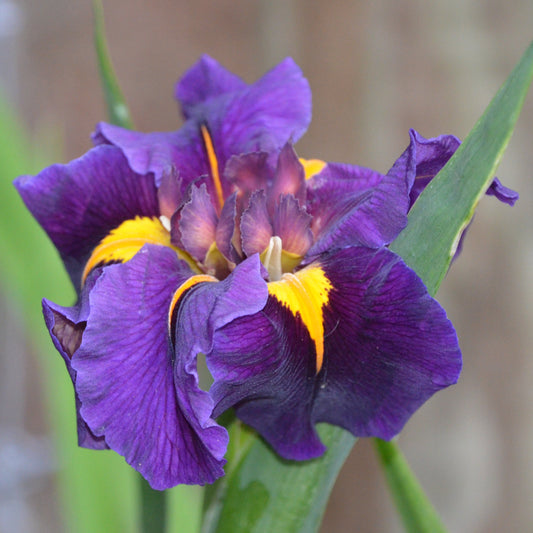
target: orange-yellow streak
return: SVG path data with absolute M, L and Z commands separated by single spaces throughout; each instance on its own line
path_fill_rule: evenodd
M 82 276 L 82 283 L 84 283 L 86 278 L 93 268 L 100 264 L 115 262 L 125 262 L 132 258 L 142 247 L 146 243 L 163 245 L 171 248 L 177 251 L 179 256 L 182 257 L 183 253 L 171 244 L 170 237 L 170 233 L 164 228 L 159 219 L 147 217 L 137 217 L 134 219 L 127 220 L 108 234 L 95 248 L 85 266 Z
M 212 177 L 214 184 L 219 207 L 221 210 L 224 203 L 223 193 L 220 178 L 218 162 L 211 137 L 206 126 L 202 125 L 201 127 L 201 131 L 206 150 Z
M 183 294 L 190 288 L 199 283 L 204 282 L 214 282 L 219 281 L 214 277 L 209 275 L 203 274 L 195 275 L 189 278 L 183 283 L 180 286 L 175 292 L 171 301 L 169 309 L 168 318 L 168 327 L 170 331 L 173 312 L 176 305 Z
M 326 162 L 318 159 L 308 159 L 300 158 L 299 160 L 303 167 L 304 167 L 305 177 L 306 180 L 321 172 L 326 165 Z
M 324 322 L 323 309 L 329 302 L 329 295 L 332 285 L 320 266 L 311 266 L 294 273 L 285 273 L 279 281 L 269 282 L 268 287 L 269 294 L 276 298 L 280 303 L 289 309 L 294 316 L 299 315 L 315 345 L 316 353 L 316 374 L 320 372 L 323 364 L 324 350 Z

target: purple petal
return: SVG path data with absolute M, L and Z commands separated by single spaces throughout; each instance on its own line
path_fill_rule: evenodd
M 207 70 L 212 82 L 197 102 L 189 95 L 193 85 L 206 77 L 201 72 L 205 65 L 192 70 L 191 77 L 185 81 L 185 113 L 191 117 L 178 132 L 141 134 L 103 123 L 99 124 L 93 137 L 94 143 L 109 143 L 120 147 L 124 152 L 132 169 L 141 174 L 154 172 L 156 184 L 160 183 L 162 174 L 176 167 L 186 187 L 198 177 L 210 173 L 209 163 L 200 131 L 201 126 L 205 126 L 210 134 L 221 173 L 231 156 L 259 150 L 274 152 L 290 138 L 296 141 L 306 130 L 311 118 L 311 93 L 307 82 L 299 69 L 291 59 L 286 59 L 255 83 L 236 91 L 222 92 L 237 85 L 224 74 L 220 80 L 214 79 L 221 74 L 218 68 L 212 69 L 212 64 Z M 226 198 L 233 191 L 225 179 L 221 179 Z M 209 193 L 213 193 L 208 185 Z
M 320 268 L 332 285 L 324 307 L 324 358 L 318 374 L 315 345 L 299 313 L 294 313 L 271 296 L 264 310 L 253 316 L 237 319 L 214 333 L 212 351 L 208 354 L 207 362 L 215 381 L 211 390 L 215 404 L 214 416 L 233 406 L 238 417 L 256 429 L 284 458 L 307 459 L 320 454 L 324 450 L 314 430 L 314 424 L 324 421 L 344 427 L 357 436 L 376 436 L 387 439 L 397 434 L 414 411 L 436 391 L 456 382 L 461 368 L 461 357 L 454 329 L 439 304 L 429 296 L 421 281 L 395 254 L 384 248 L 374 250 L 362 247 L 353 247 L 322 256 L 314 267 Z
M 141 473 L 155 489 L 165 489 L 180 483 L 204 484 L 212 482 L 223 474 L 224 455 L 227 443 L 227 431 L 205 415 L 207 404 L 212 403 L 206 394 L 184 408 L 179 401 L 174 381 L 174 358 L 169 340 L 168 319 L 169 308 L 174 292 L 192 273 L 170 248 L 146 245 L 127 263 L 106 267 L 90 294 L 90 312 L 81 345 L 72 358 L 72 366 L 77 372 L 76 388 L 82 403 L 81 414 L 93 432 L 104 437 L 109 447 L 125 457 L 126 461 Z
M 225 111 L 218 118 L 212 111 L 213 123 L 208 122 L 215 146 L 222 163 L 221 169 L 232 155 L 262 150 L 270 153 L 280 149 L 290 138 L 294 143 L 301 137 L 308 127 L 311 117 L 311 92 L 309 86 L 300 69 L 291 59 L 287 58 L 229 102 Z
M 74 386 L 78 441 L 79 446 L 96 450 L 109 449 L 103 437 L 96 437 L 80 414 L 81 403 L 76 390 L 76 371 L 72 368 L 71 361 L 72 356 L 80 346 L 85 328 L 89 309 L 88 295 L 101 270 L 97 269 L 91 273 L 87 279 L 77 305 L 73 307 L 63 307 L 45 299 L 42 303 L 44 319 L 54 345 L 64 360 L 68 372 Z
M 197 104 L 202 104 L 211 99 L 227 93 L 233 93 L 246 88 L 246 84 L 237 76 L 223 67 L 215 60 L 207 55 L 203 55 L 197 63 L 190 68 L 176 85 L 175 92 L 176 99 L 181 103 L 183 115 L 188 119 Z
M 248 257 L 255 253 L 261 254 L 268 246 L 273 233 L 273 229 L 267 209 L 265 192 L 262 190 L 256 192 L 250 197 L 249 206 L 244 212 L 241 219 L 240 230 L 241 228 L 242 249 Z
M 519 197 L 519 194 L 515 191 L 502 185 L 498 178 L 494 178 L 492 183 L 486 192 L 487 195 L 494 196 L 502 202 L 512 206 L 515 204 Z
M 160 186 L 158 190 L 159 209 L 161 215 L 165 216 L 170 220 L 178 207 L 180 207 L 183 202 L 183 192 L 182 181 L 175 169 L 171 169 L 169 172 L 163 173 Z
M 213 335 L 220 329 L 235 320 L 253 315 L 263 308 L 268 297 L 266 284 L 263 278 L 259 257 L 255 255 L 238 265 L 223 282 L 199 283 L 191 288 L 183 297 L 177 310 L 174 340 L 176 353 L 175 377 L 176 391 L 181 405 L 186 406 L 197 401 L 198 395 L 205 394 L 198 388 L 197 357 L 199 353 L 207 354 L 211 353 Z M 206 396 L 210 403 L 204 406 L 205 411 L 200 413 L 203 417 L 211 416 L 213 404 L 210 396 Z
M 207 175 L 210 171 L 208 162 L 205 152 L 199 126 L 192 122 L 188 122 L 177 132 L 161 132 L 141 133 L 122 128 L 114 125 L 100 122 L 93 136 L 93 141 L 97 144 L 105 143 L 114 145 L 121 149 L 126 157 L 131 168 L 139 174 L 154 173 L 155 181 L 159 187 L 163 175 L 174 170 L 178 172 L 182 180 L 182 194 L 192 182 L 202 175 Z
M 252 316 L 237 319 L 215 333 L 213 348 L 207 359 L 214 381 L 211 392 L 216 403 L 215 416 L 233 406 L 238 417 L 259 432 L 281 456 L 288 459 L 303 460 L 319 456 L 326 450 L 313 427 L 312 415 L 316 365 L 310 337 L 302 323 L 271 297 L 264 310 Z
M 325 327 L 325 356 L 313 415 L 315 421 L 325 421 L 344 427 L 357 436 L 375 436 L 389 440 L 400 431 L 410 416 L 435 392 L 456 382 L 461 369 L 461 356 L 455 332 L 443 309 L 427 292 L 421 280 L 395 254 L 384 248 L 376 251 L 357 247 L 338 251 L 320 259 L 320 263 L 335 289 L 331 291 Z
M 126 220 L 141 216 L 159 216 L 157 192 L 152 176 L 141 176 L 132 172 L 120 150 L 110 146 L 99 146 L 91 150 L 81 157 L 65 165 L 56 164 L 45 169 L 36 176 L 22 176 L 16 179 L 14 183 L 26 205 L 57 247 L 75 286 L 79 289 L 83 267 L 94 247 L 112 230 Z
M 378 247 L 392 242 L 407 223 L 408 194 L 406 182 L 394 176 L 384 176 L 368 168 L 339 164 L 329 164 L 322 172 L 308 181 L 308 210 L 313 217 L 312 226 L 316 241 L 309 251 L 310 255 L 320 254 L 330 249 L 350 245 L 362 245 L 372 247 Z
M 312 218 L 307 212 L 305 208 L 300 207 L 300 202 L 291 194 L 286 195 L 282 195 L 276 208 L 273 220 L 274 230 L 274 234 L 279 236 L 282 240 L 283 250 L 303 257 L 307 252 L 313 242 L 313 235 L 310 228 Z
M 201 262 L 203 261 L 210 247 L 215 241 L 216 228 L 218 221 L 218 217 L 205 184 L 203 184 L 199 187 L 191 186 L 191 199 L 182 207 L 178 224 L 181 237 L 181 242 L 185 250 L 190 253 L 193 257 Z
M 236 263 L 238 262 L 240 258 L 236 248 L 236 244 L 240 239 L 240 234 L 239 229 L 235 223 L 237 214 L 236 205 L 237 193 L 233 193 L 226 201 L 220 214 L 220 219 L 216 231 L 216 243 L 217 247 L 227 260 Z
M 273 214 L 276 204 L 278 203 L 280 195 L 284 194 L 287 195 L 292 194 L 300 203 L 300 205 L 305 205 L 306 197 L 306 182 L 304 169 L 297 156 L 293 148 L 290 144 L 286 144 L 279 154 L 275 177 L 268 192 L 268 202 L 269 212 Z
M 436 176 L 453 155 L 461 143 L 460 139 L 452 135 L 442 135 L 434 138 L 426 139 L 412 128 L 410 132 L 410 144 L 393 166 L 387 175 L 407 177 L 410 189 L 410 208 L 430 181 Z M 495 177 L 486 194 L 496 196 L 499 200 L 512 206 L 518 198 L 518 193 L 502 185 Z
M 397 176 L 406 177 L 410 192 L 411 202 L 411 207 L 425 187 L 442 168 L 456 151 L 460 144 L 460 140 L 456 137 L 452 135 L 442 135 L 435 138 L 427 139 L 422 136 L 412 128 L 409 132 L 410 138 L 410 144 L 388 172 L 388 176 Z

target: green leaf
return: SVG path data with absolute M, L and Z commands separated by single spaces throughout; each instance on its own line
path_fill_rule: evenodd
M 512 133 L 533 76 L 533 47 L 532 43 L 456 153 L 420 196 L 409 214 L 409 224 L 391 246 L 424 281 L 430 293 L 434 295 L 446 273 L 463 230 L 471 220 L 476 206 L 490 184 Z M 407 532 L 419 533 L 444 531 L 442 523 L 395 444 L 377 440 L 376 447 L 384 468 L 391 492 Z
M 328 448 L 327 452 L 320 458 L 304 462 L 284 461 L 262 440 L 254 436 L 251 445 L 246 445 L 246 453 L 239 455 L 237 465 L 231 456 L 226 476 L 214 485 L 219 494 L 213 495 L 206 510 L 202 533 L 272 532 L 283 533 L 310 533 L 318 530 L 326 504 L 337 474 L 355 442 L 355 438 L 347 432 L 337 427 L 321 424 L 318 429 L 321 438 Z
M 403 521 L 406 531 L 413 533 L 444 533 L 446 530 L 440 518 L 415 477 L 403 455 L 395 442 L 387 442 L 380 439 L 374 439 L 374 444 L 384 471 L 387 481 L 398 511 Z
M 533 76 L 533 47 L 532 43 L 477 123 L 451 159 L 424 191 L 410 211 L 408 226 L 391 245 L 391 249 L 400 255 L 410 267 L 414 269 L 427 286 L 430 294 L 434 295 L 446 273 L 461 234 L 472 218 L 475 208 L 490 184 L 512 133 Z
M 462 231 L 470 220 L 477 204 L 490 183 L 513 129 L 533 74 L 533 46 L 532 44 L 458 151 L 421 195 L 410 213 L 408 226 L 391 246 L 418 274 L 426 284 L 431 294 L 435 294 L 448 268 L 456 244 Z M 281 459 L 259 439 L 255 440 L 236 465 L 230 465 L 227 478 L 219 483 L 217 495 L 210 500 L 206 514 L 209 518 L 204 524 L 204 532 L 261 533 L 269 531 L 284 532 L 312 532 L 317 530 L 333 483 L 345 459 L 353 446 L 354 439 L 341 429 L 323 425 L 321 435 L 329 450 L 323 458 L 306 463 L 287 462 Z M 407 530 L 413 532 L 431 532 L 444 530 L 440 520 L 394 443 L 378 443 L 378 449 L 386 466 L 386 474 Z
M 93 0 L 94 24 L 94 39 L 97 56 L 100 75 L 108 112 L 108 118 L 112 123 L 129 129 L 133 129 L 133 123 L 126 103 L 116 77 L 115 72 L 109 54 L 105 36 L 103 12 L 101 0 Z

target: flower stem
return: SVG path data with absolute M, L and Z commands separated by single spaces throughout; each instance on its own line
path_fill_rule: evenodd
M 440 517 L 427 497 L 396 443 L 384 441 L 378 438 L 374 439 L 375 448 L 385 473 L 388 484 L 405 529 L 409 533 L 445 533 L 445 528 Z
M 144 478 L 139 476 L 139 481 L 141 505 L 141 527 L 140 531 L 143 533 L 164 533 L 166 528 L 166 491 L 157 491 L 151 488 Z

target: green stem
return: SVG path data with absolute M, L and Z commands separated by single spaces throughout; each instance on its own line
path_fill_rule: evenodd
M 446 531 L 440 517 L 425 494 L 424 491 L 399 448 L 395 442 L 388 442 L 378 439 L 374 439 L 375 447 L 384 471 L 387 481 L 398 511 L 402 519 L 405 529 L 409 533 L 445 533 Z
M 166 492 L 153 490 L 145 480 L 139 475 L 140 496 L 141 504 L 141 533 L 164 533 L 166 526 Z
M 107 111 L 110 122 L 128 129 L 133 129 L 133 123 L 130 114 L 120 87 L 111 61 L 105 36 L 103 10 L 101 0 L 93 0 L 94 26 L 94 40 L 98 64 L 102 86 L 107 107 Z

